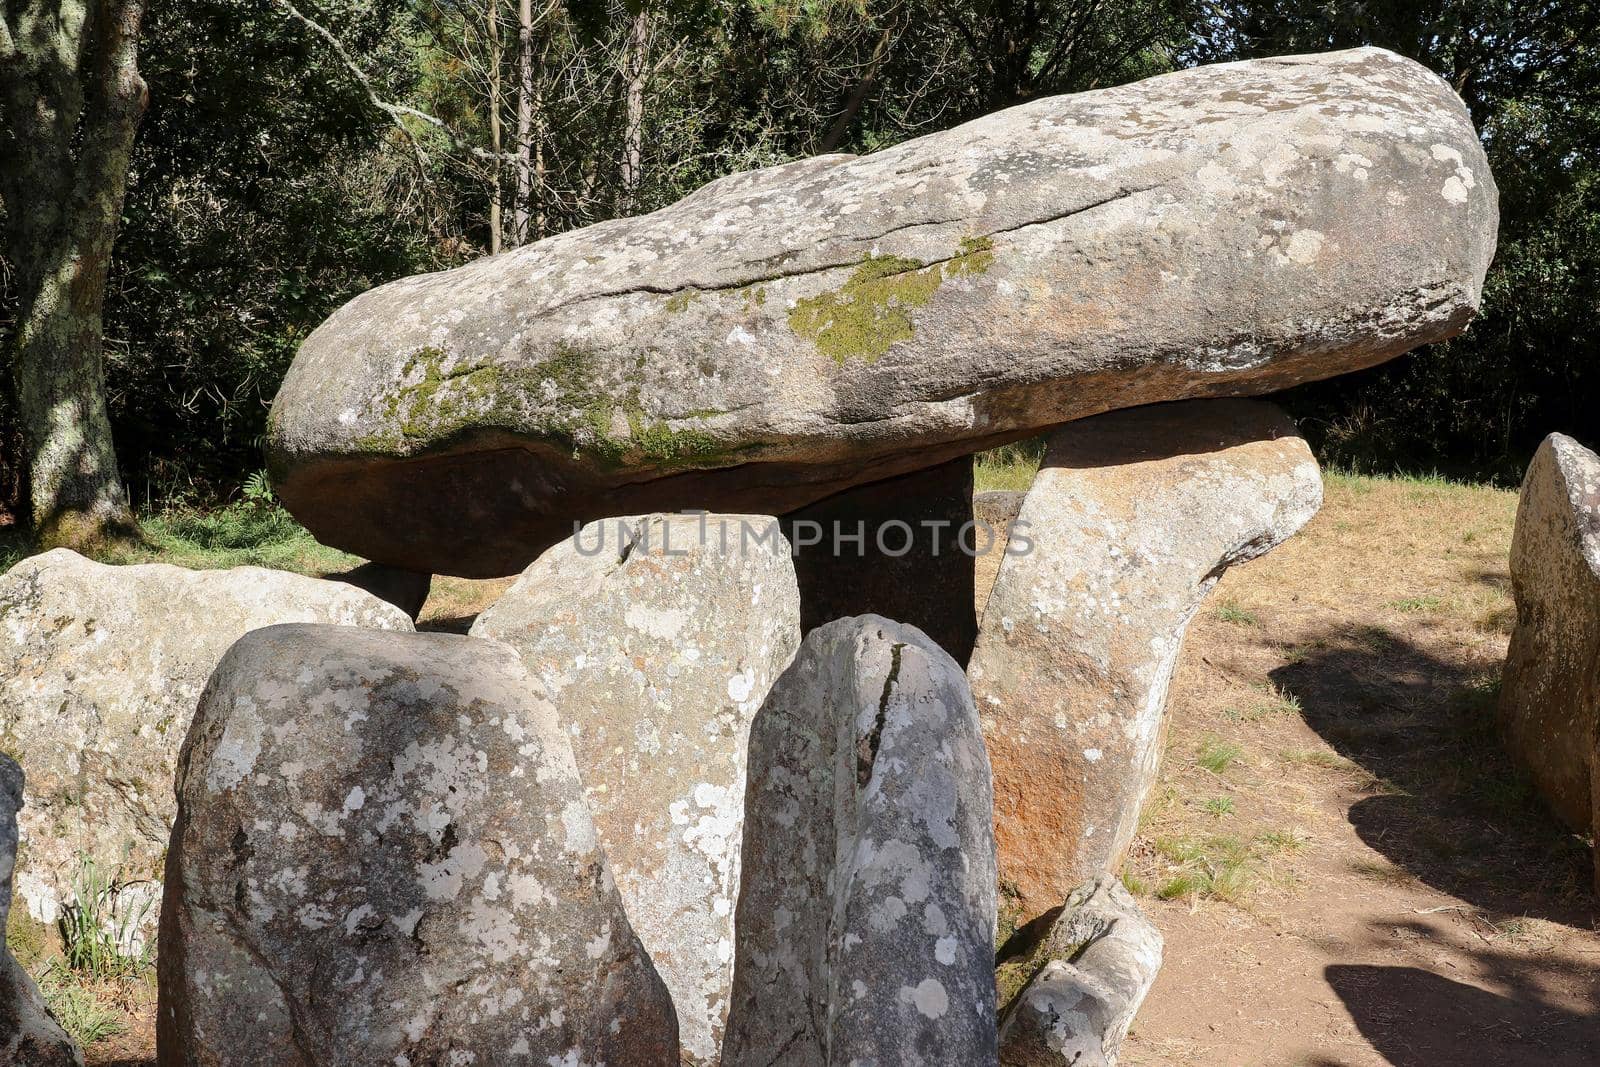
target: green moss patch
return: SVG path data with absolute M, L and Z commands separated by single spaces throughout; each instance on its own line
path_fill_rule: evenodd
M 930 265 L 903 256 L 867 256 L 841 287 L 797 302 L 787 321 L 796 334 L 814 342 L 820 351 L 841 364 L 854 357 L 873 364 L 894 344 L 914 337 L 911 312 L 928 304 L 945 281 L 958 276 L 981 275 L 993 265 L 993 241 L 987 237 L 962 239 L 957 254 L 947 261 Z

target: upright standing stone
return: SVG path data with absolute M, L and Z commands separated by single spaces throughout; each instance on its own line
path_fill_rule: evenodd
M 1057 431 L 1022 508 L 986 608 L 969 672 L 994 770 L 1001 892 L 1019 925 L 1052 907 L 1080 882 L 1118 867 L 1137 827 L 1139 809 L 1156 773 L 1164 732 L 1166 694 L 1187 624 L 1226 567 L 1261 555 L 1305 525 L 1321 504 L 1321 481 L 1315 460 L 1286 415 L 1267 403 L 1236 400 L 1186 402 L 1106 415 L 1069 424 Z
M 1584 834 L 1600 824 L 1600 612 L 1600 457 L 1564 434 L 1552 434 L 1539 446 L 1521 487 L 1510 558 L 1510 572 L 1517 611 L 1497 707 L 1502 733 L 1510 752 L 1530 773 L 1536 789 L 1563 823 Z M 1600 891 L 1600 855 L 1597 851 L 1596 888 Z
M 571 740 L 598 832 L 631 922 L 674 999 L 684 1052 L 696 1063 L 716 1064 L 726 1018 L 733 970 L 733 909 L 738 893 L 750 722 L 799 643 L 799 602 L 789 549 L 771 516 L 650 516 L 593 524 L 543 554 L 470 631 L 511 645 L 548 693 Z
M 17 815 L 24 803 L 24 776 L 21 767 L 9 757 L 0 753 L 0 1062 L 10 1067 L 83 1067 L 80 1051 L 50 1013 L 36 984 L 11 954 L 6 940 L 11 902 L 12 878 L 18 844 Z
M 160 934 L 158 1052 L 163 1067 L 254 1065 L 313 1067 L 332 1064 L 609 1064 L 615 1067 L 676 1067 L 680 1057 L 671 1002 L 625 916 L 585 805 L 573 756 L 552 709 L 511 649 L 497 643 L 452 635 L 385 634 L 351 628 L 296 625 L 258 629 L 235 644 L 211 678 L 184 746 Z
M 994 1065 L 997 1057 L 993 953 L 995 886 L 989 770 L 967 684 L 955 662 L 917 629 L 871 615 L 833 622 L 812 632 L 762 708 L 752 730 L 734 992 L 723 1063 L 797 1067 Z
M 232 643 L 250 630 L 276 623 L 311 622 L 410 631 L 413 625 L 399 610 L 347 584 L 254 567 L 197 571 L 161 564 L 111 566 L 59 549 L 20 561 L 0 579 L 0 733 L 6 748 L 28 767 L 28 804 L 21 816 L 22 835 L 30 844 L 17 876 L 17 895 L 35 919 L 52 924 L 71 895 L 84 854 L 103 872 L 134 884 L 116 903 L 121 915 L 148 914 L 147 933 L 153 933 L 159 877 L 174 812 L 172 785 L 178 751 L 207 678 Z
M 975 555 L 985 549 L 988 535 L 973 522 L 973 461 L 967 456 L 936 467 L 848 490 L 784 516 L 784 530 L 796 548 L 795 567 L 800 587 L 802 626 L 806 632 L 835 619 L 873 613 L 918 627 L 964 666 L 976 641 L 977 623 L 974 609 Z
M 1032 958 L 1040 964 L 1005 1013 L 1000 1029 L 1001 1067 L 1114 1067 L 1123 1040 L 1161 967 L 1164 945 L 1162 936 L 1115 876 L 1104 875 L 1074 890 Z

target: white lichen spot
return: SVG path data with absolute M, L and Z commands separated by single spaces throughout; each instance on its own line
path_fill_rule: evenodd
M 899 994 L 902 1001 L 912 1004 L 922 1015 L 930 1019 L 940 1019 L 947 1011 L 949 1006 L 948 995 L 940 982 L 928 977 L 914 987 L 902 987 Z

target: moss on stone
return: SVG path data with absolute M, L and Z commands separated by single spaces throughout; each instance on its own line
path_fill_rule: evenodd
M 691 288 L 681 290 L 668 299 L 666 306 L 666 311 L 674 313 L 680 313 L 686 310 L 693 301 L 700 295 L 698 290 Z
M 981 275 L 993 265 L 993 241 L 986 237 L 962 239 L 956 255 L 946 261 L 929 265 L 908 257 L 868 255 L 841 287 L 797 302 L 787 318 L 793 332 L 814 342 L 820 351 L 842 364 L 853 357 L 874 364 L 893 344 L 915 336 L 911 312 L 926 305 L 948 278 Z

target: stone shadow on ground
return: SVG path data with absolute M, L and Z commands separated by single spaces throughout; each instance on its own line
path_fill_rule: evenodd
M 1270 672 L 1271 681 L 1298 700 L 1306 723 L 1363 773 L 1355 788 L 1372 794 L 1353 803 L 1347 817 L 1361 839 L 1406 875 L 1479 908 L 1509 916 L 1531 916 L 1586 929 L 1594 926 L 1598 907 L 1590 889 L 1593 869 L 1589 845 L 1549 815 L 1498 741 L 1494 723 L 1499 663 L 1450 661 L 1380 626 L 1341 626 L 1296 643 L 1303 657 Z
M 1493 983 L 1503 986 L 1505 993 L 1490 992 L 1413 966 L 1329 965 L 1323 975 L 1340 998 L 1364 1038 L 1395 1067 L 1477 1067 L 1484 1064 L 1523 1065 L 1545 1067 L 1590 1067 L 1600 1061 L 1600 1012 L 1581 1013 L 1550 1002 L 1528 979 L 1528 961 L 1519 959 L 1515 968 L 1494 966 L 1495 953 L 1485 953 Z M 1316 1059 L 1315 1067 L 1343 1067 L 1334 1059 Z

